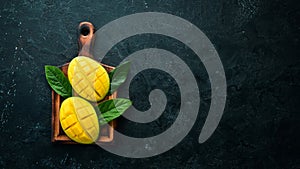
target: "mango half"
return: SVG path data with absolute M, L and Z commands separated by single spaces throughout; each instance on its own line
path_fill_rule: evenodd
M 84 56 L 78 56 L 73 59 L 70 63 L 68 69 L 68 77 L 71 84 L 74 90 L 82 97 L 90 101 L 94 101 L 94 102 L 102 100 L 106 95 L 108 92 L 110 86 L 110 82 L 108 74 L 104 68 L 97 62 L 94 60 Z
M 97 115 L 94 108 L 93 107 L 90 103 L 83 99 L 78 97 L 70 97 L 63 101 L 63 102 L 60 109 L 60 121 L 62 128 L 69 138 L 79 143 L 85 144 L 89 144 L 95 142 L 95 140 L 97 140 L 99 133 L 99 124 Z

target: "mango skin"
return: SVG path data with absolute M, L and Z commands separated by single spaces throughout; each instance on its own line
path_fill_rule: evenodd
M 78 97 L 70 97 L 63 101 L 63 102 L 60 109 L 60 121 L 62 128 L 69 138 L 79 143 L 86 144 L 90 144 L 96 141 L 99 135 L 100 128 L 99 127 L 98 117 L 93 107 L 90 103 L 83 99 Z
M 90 101 L 96 102 L 101 100 L 105 97 L 109 90 L 110 85 L 110 81 L 109 76 L 105 69 L 99 63 L 92 59 L 84 56 L 78 56 L 73 59 L 70 63 L 68 69 L 68 77 L 71 84 L 76 93 L 77 93 L 82 97 Z

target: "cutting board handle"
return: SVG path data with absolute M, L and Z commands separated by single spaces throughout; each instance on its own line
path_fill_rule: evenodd
M 92 53 L 91 55 L 90 49 L 92 38 L 95 32 L 95 28 L 92 23 L 88 22 L 81 22 L 78 27 L 78 31 L 79 37 L 78 36 L 79 51 L 78 56 L 86 56 L 92 58 L 93 58 Z

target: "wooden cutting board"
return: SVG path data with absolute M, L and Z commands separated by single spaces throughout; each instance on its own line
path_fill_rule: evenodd
M 60 106 L 64 99 L 54 91 L 52 89 L 52 135 L 51 140 L 53 143 L 72 144 L 80 144 L 74 141 L 73 141 L 66 135 L 61 127 L 59 119 L 60 113 L 59 115 Z M 79 45 L 79 51 L 78 55 L 81 56 L 87 56 L 92 58 L 92 56 L 89 51 L 92 38 L 94 34 L 95 30 L 94 26 L 89 22 L 81 22 L 78 27 L 79 33 L 78 43 Z M 104 143 L 111 142 L 113 141 L 114 129 L 116 125 L 115 119 L 108 124 L 112 127 L 110 127 L 106 125 L 100 127 L 100 132 L 98 140 L 95 142 L 100 143 Z M 60 67 L 60 68 L 67 77 L 67 72 L 69 64 L 69 63 L 67 63 Z M 101 64 L 106 70 L 108 72 L 113 71 L 114 67 L 106 65 L 101 63 Z M 117 97 L 117 93 L 116 92 L 109 96 L 106 96 L 103 101 L 115 98 Z

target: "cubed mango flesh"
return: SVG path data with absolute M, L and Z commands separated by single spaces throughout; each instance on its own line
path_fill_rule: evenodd
M 83 99 L 78 97 L 70 97 L 63 101 L 63 102 L 60 109 L 60 121 L 62 128 L 69 138 L 79 143 L 86 144 L 90 144 L 96 141 L 99 135 L 99 129 L 100 131 L 98 119 L 96 112 L 94 108 L 90 103 Z
M 106 95 L 108 92 L 110 85 L 110 80 L 108 74 L 104 68 L 96 61 L 90 58 L 83 56 L 78 56 L 73 59 L 70 63 L 68 69 L 68 77 L 71 84 L 74 90 L 82 97 L 90 101 L 94 101 L 94 102 L 102 100 Z

